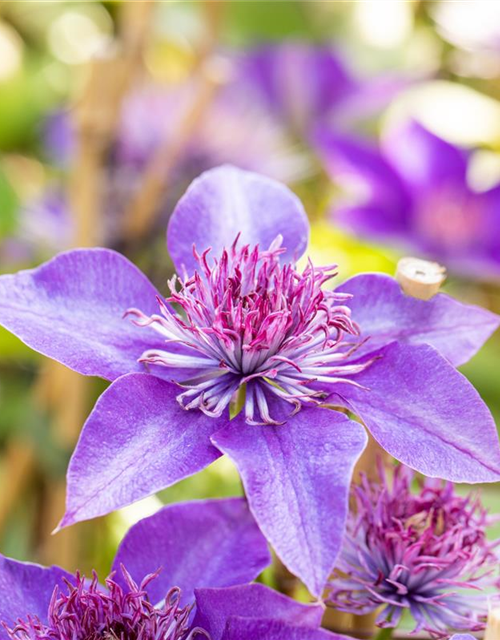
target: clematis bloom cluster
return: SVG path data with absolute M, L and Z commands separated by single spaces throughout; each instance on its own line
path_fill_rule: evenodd
M 407 297 L 391 277 L 367 273 L 351 279 L 332 291 L 324 286 L 330 271 L 310 265 L 301 271 L 295 265 L 308 246 L 308 222 L 301 203 L 285 186 L 263 176 L 226 166 L 206 172 L 192 184 L 175 209 L 168 226 L 167 243 L 181 283 L 170 290 L 171 305 L 135 266 L 117 253 L 102 248 L 65 252 L 37 269 L 0 277 L 0 323 L 35 349 L 84 374 L 97 375 L 112 381 L 86 422 L 68 470 L 67 510 L 60 526 L 108 513 L 194 474 L 225 453 L 237 464 L 250 507 L 259 527 L 286 566 L 318 597 L 322 592 L 340 548 L 347 512 L 352 469 L 368 441 L 364 426 L 346 415 L 346 410 L 359 417 L 382 447 L 397 459 L 424 474 L 462 482 L 492 482 L 500 479 L 500 452 L 496 429 L 489 411 L 469 382 L 455 369 L 477 351 L 500 323 L 496 315 L 441 294 L 426 302 Z M 231 420 L 230 399 L 246 389 L 245 410 Z M 124 316 L 132 310 L 139 327 Z

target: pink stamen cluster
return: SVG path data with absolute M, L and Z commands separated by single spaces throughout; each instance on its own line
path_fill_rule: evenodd
M 363 615 L 378 610 L 377 625 L 381 627 L 397 627 L 405 610 L 411 614 L 415 622 L 415 631 L 425 630 L 434 638 L 448 637 L 452 631 L 479 631 L 485 628 L 488 601 L 499 597 L 498 593 L 486 594 L 485 589 L 498 587 L 499 573 L 498 557 L 495 551 L 498 542 L 488 542 L 485 529 L 491 520 L 477 497 L 457 495 L 452 483 L 431 479 L 422 480 L 418 493 L 413 493 L 411 489 L 415 474 L 405 466 L 395 468 L 391 484 L 380 464 L 380 480 L 374 483 L 363 477 L 361 485 L 352 488 L 356 507 L 350 516 L 343 548 L 329 587 L 328 604 L 342 611 Z
M 292 263 L 281 265 L 279 258 L 283 251 L 280 236 L 267 251 L 246 245 L 238 249 L 238 240 L 217 259 L 209 260 L 210 248 L 199 255 L 194 251 L 199 268 L 193 276 L 182 280 L 175 276 L 169 283 L 171 295 L 166 301 L 178 306 L 183 314 L 174 312 L 160 299 L 160 314 L 149 317 L 136 309 L 128 310 L 137 325 L 154 327 L 166 340 L 166 350 L 148 350 L 141 357 L 140 362 L 172 368 L 186 368 L 192 372 L 181 385 L 187 388 L 177 399 L 186 410 L 196 408 L 211 416 L 220 416 L 242 386 L 246 386 L 245 409 L 246 421 L 250 424 L 281 424 L 271 416 L 270 400 L 278 398 L 292 405 L 294 412 L 298 411 L 304 402 L 319 403 L 326 396 L 321 390 L 321 383 L 354 382 L 344 378 L 364 370 L 370 363 L 349 364 L 344 361 L 359 347 L 359 342 L 344 340 L 345 333 L 356 337 L 359 332 L 344 303 L 351 296 L 323 289 L 323 285 L 336 275 L 336 266 L 314 267 L 310 262 L 300 274 Z
M 125 590 L 110 578 L 106 580 L 106 590 L 101 587 L 95 574 L 90 582 L 77 574 L 74 585 L 67 581 L 67 593 L 62 593 L 58 586 L 54 590 L 50 603 L 46 624 L 34 616 L 30 616 L 24 621 L 20 620 L 14 628 L 6 630 L 12 640 L 191 640 L 204 638 L 210 640 L 208 633 L 198 628 L 191 628 L 190 617 L 192 607 L 180 607 L 180 590 L 174 587 L 168 592 L 163 603 L 156 607 L 149 601 L 145 588 L 150 581 L 157 577 L 157 573 L 147 576 L 139 587 L 132 579 L 123 566 L 122 570 L 127 586 Z

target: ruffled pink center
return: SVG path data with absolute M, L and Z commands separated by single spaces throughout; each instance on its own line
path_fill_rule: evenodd
M 210 640 L 209 634 L 201 628 L 192 628 L 190 621 L 191 607 L 180 607 L 180 590 L 175 587 L 168 592 L 162 604 L 155 606 L 150 602 L 145 588 L 159 573 L 148 575 L 138 587 L 126 570 L 122 567 L 122 571 L 128 587 L 124 589 L 110 578 L 106 579 L 106 590 L 101 587 L 95 574 L 90 583 L 77 573 L 74 585 L 67 581 L 67 593 L 63 593 L 56 586 L 51 599 L 46 624 L 34 616 L 30 616 L 24 621 L 20 620 L 14 628 L 7 630 L 12 640 L 193 640 Z
M 238 248 L 238 238 L 230 249 L 224 250 L 220 259 L 209 260 L 210 248 L 201 255 L 194 252 L 200 268 L 193 276 L 184 280 L 174 277 L 169 284 L 171 295 L 167 300 L 182 311 L 176 314 L 160 299 L 160 314 L 147 317 L 138 309 L 128 310 L 137 325 L 153 327 L 166 339 L 165 350 L 147 350 L 139 360 L 150 365 L 189 370 L 182 385 L 186 390 L 177 397 L 184 409 L 196 408 L 211 416 L 219 417 L 244 385 L 246 391 L 244 402 L 246 421 L 251 424 L 279 424 L 272 416 L 272 405 L 279 399 L 289 403 L 295 413 L 306 402 L 318 403 L 326 397 L 324 388 L 337 382 L 357 383 L 345 378 L 364 370 L 370 363 L 347 364 L 347 360 L 359 345 L 357 325 L 350 319 L 350 310 L 344 303 L 351 296 L 322 288 L 336 273 L 336 266 L 314 267 L 310 262 L 301 273 L 291 264 L 280 265 L 279 257 L 283 252 L 280 236 L 266 252 L 248 245 Z
M 495 549 L 498 543 L 487 541 L 486 528 L 491 520 L 477 498 L 459 496 L 451 483 L 427 478 L 417 494 L 411 491 L 414 474 L 408 468 L 401 466 L 395 469 L 392 485 L 387 480 L 385 472 L 381 468 L 381 482 L 371 482 L 365 477 L 361 485 L 353 489 L 357 508 L 349 519 L 344 546 L 330 587 L 329 602 L 339 610 L 361 614 L 379 610 L 377 624 L 382 627 L 396 627 L 406 609 L 415 619 L 415 631 L 424 630 L 436 638 L 448 637 L 451 631 L 479 631 L 485 628 L 487 609 L 487 597 L 482 591 L 499 585 L 498 561 Z M 499 600 L 498 593 L 492 593 L 490 600 Z

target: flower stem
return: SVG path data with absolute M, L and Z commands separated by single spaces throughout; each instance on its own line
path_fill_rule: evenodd
M 375 640 L 391 640 L 393 633 L 393 628 L 382 628 L 375 637 Z

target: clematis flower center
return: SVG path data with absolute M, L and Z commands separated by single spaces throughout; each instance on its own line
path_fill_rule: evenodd
M 139 587 L 132 579 L 123 566 L 122 571 L 127 587 L 123 588 L 110 578 L 106 580 L 106 591 L 100 586 L 95 572 L 90 583 L 77 573 L 74 585 L 67 581 L 67 592 L 63 593 L 57 586 L 52 594 L 46 624 L 35 616 L 28 616 L 26 620 L 20 620 L 14 628 L 6 630 L 12 640 L 204 640 L 210 640 L 209 634 L 201 628 L 192 628 L 190 621 L 191 607 L 180 607 L 180 590 L 175 587 L 168 592 L 162 605 L 156 607 L 150 602 L 145 589 L 148 583 L 158 576 L 158 572 L 147 576 Z
M 448 186 L 442 186 L 422 198 L 415 220 L 415 228 L 422 238 L 432 246 L 437 246 L 455 252 L 469 248 L 481 240 L 482 227 L 481 222 L 483 217 L 481 207 L 477 200 L 462 190 Z
M 413 471 L 403 466 L 396 467 L 390 484 L 384 469 L 379 464 L 380 482 L 373 482 L 364 477 L 361 484 L 352 490 L 356 508 L 349 518 L 342 552 L 330 582 L 327 603 L 343 611 L 363 614 L 378 610 L 377 625 L 381 627 L 397 627 L 405 610 L 409 612 L 415 621 L 415 632 L 425 630 L 434 638 L 448 638 L 451 631 L 481 631 L 485 626 L 487 607 L 486 591 L 498 586 L 498 542 L 489 541 L 486 534 L 487 526 L 493 522 L 477 497 L 458 495 L 452 483 L 430 478 L 424 480 L 417 494 L 412 491 Z M 489 594 L 490 602 L 498 602 L 499 595 L 493 592 Z
M 359 345 L 358 328 L 350 316 L 350 310 L 345 304 L 350 295 L 323 289 L 324 284 L 336 275 L 336 266 L 314 267 L 310 261 L 302 273 L 292 264 L 281 265 L 279 257 L 284 251 L 279 236 L 267 251 L 247 245 L 238 248 L 238 237 L 229 249 L 225 249 L 219 259 L 209 260 L 210 248 L 200 255 L 193 249 L 199 268 L 192 277 L 181 279 L 176 276 L 169 282 L 170 296 L 166 301 L 177 306 L 182 313 L 175 313 L 160 299 L 160 314 L 149 317 L 136 309 L 128 310 L 137 325 L 153 327 L 166 339 L 165 350 L 151 349 L 142 354 L 140 361 L 148 364 L 190 370 L 182 384 L 186 390 L 177 397 L 184 409 L 198 409 L 211 416 L 219 417 L 241 388 L 245 386 L 246 396 L 244 402 L 246 421 L 251 424 L 281 424 L 271 416 L 271 401 L 279 399 L 291 404 L 294 414 L 305 403 L 320 403 L 326 396 L 321 386 L 341 381 L 357 384 L 344 378 L 362 371 L 370 363 L 350 364 L 346 361 Z

